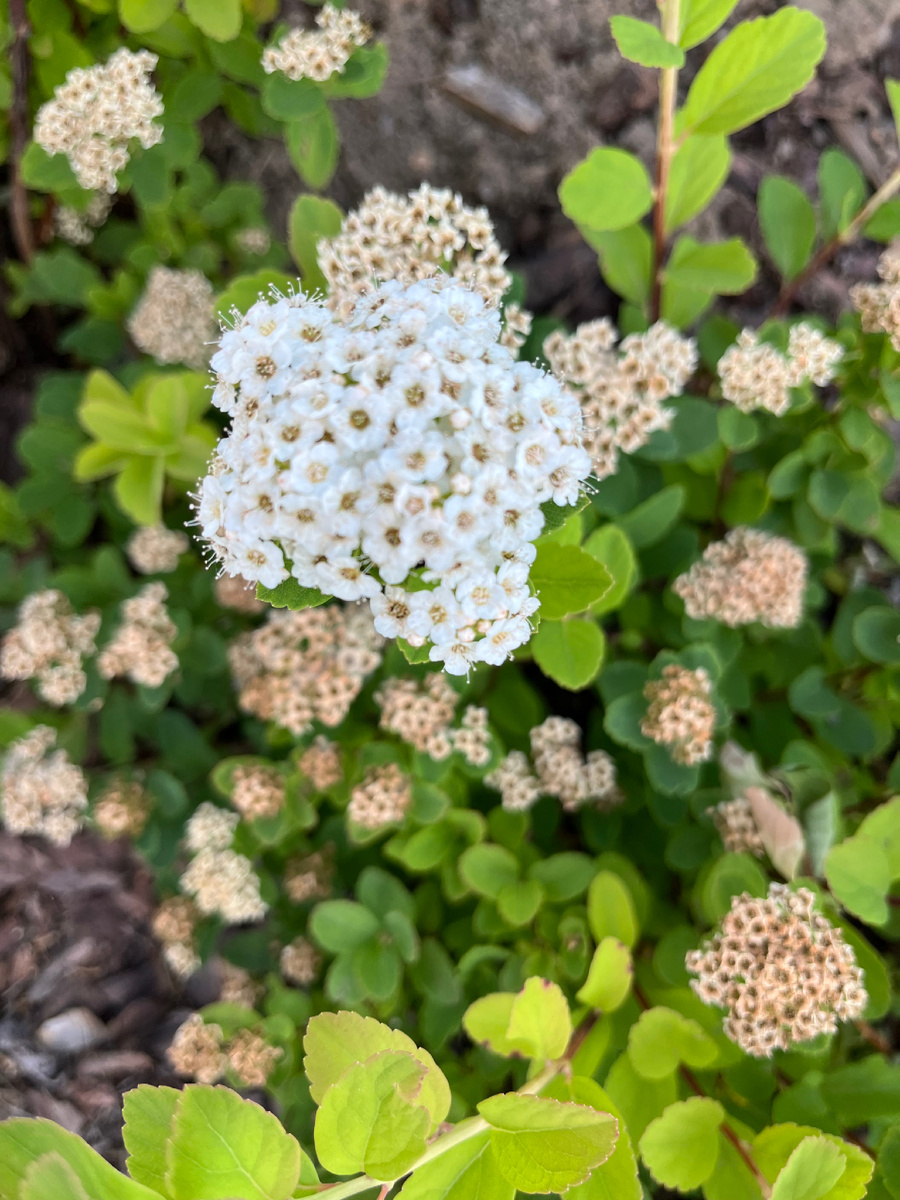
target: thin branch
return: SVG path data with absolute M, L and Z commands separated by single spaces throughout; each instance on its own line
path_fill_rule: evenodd
M 9 0 L 10 17 L 13 31 L 13 38 L 9 53 L 11 65 L 13 96 L 9 119 L 11 131 L 11 197 L 10 206 L 13 237 L 19 254 L 24 262 L 31 263 L 34 253 L 34 237 L 28 209 L 28 196 L 21 177 L 20 163 L 29 137 L 28 86 L 30 62 L 28 47 L 31 31 L 24 0 Z
M 662 303 L 662 278 L 667 249 L 667 240 L 665 226 L 665 203 L 671 162 L 674 152 L 674 127 L 677 96 L 678 68 L 666 68 L 661 71 L 655 182 L 655 195 L 653 215 L 653 259 L 651 309 L 651 322 L 659 320 Z M 662 7 L 662 32 L 665 39 L 672 44 L 678 44 L 680 29 L 680 0 L 659 0 Z
M 769 315 L 774 319 L 785 316 L 799 291 L 831 260 L 838 250 L 854 241 L 877 210 L 900 189 L 900 168 L 898 168 L 876 192 L 842 232 L 837 234 L 822 247 L 799 276 L 785 284 Z

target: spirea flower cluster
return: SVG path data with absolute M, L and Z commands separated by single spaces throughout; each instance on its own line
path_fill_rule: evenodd
M 878 263 L 878 274 L 883 282 L 876 284 L 859 284 L 851 288 L 850 298 L 860 314 L 863 331 L 871 333 L 883 332 L 888 335 L 894 348 L 900 351 L 900 241 L 894 241 L 882 254 Z
M 338 604 L 293 612 L 274 609 L 265 625 L 236 639 L 228 649 L 229 662 L 238 690 L 238 703 L 244 711 L 276 724 L 298 737 L 309 730 L 314 720 L 333 728 L 341 723 L 368 676 L 381 662 L 382 638 L 375 632 L 370 614 L 363 609 Z
M 161 902 L 152 919 L 151 927 L 154 935 L 162 945 L 164 960 L 178 979 L 187 979 L 200 967 L 200 961 L 194 936 L 199 915 L 193 902 L 188 896 L 172 896 Z
M 259 600 L 256 596 L 255 585 L 239 576 L 222 575 L 214 581 L 213 590 L 216 601 L 221 606 L 246 615 L 255 615 L 264 611 L 267 607 L 264 601 Z
M 96 229 L 104 224 L 111 210 L 112 200 L 107 192 L 98 192 L 92 198 L 83 212 L 66 205 L 59 205 L 54 211 L 54 225 L 57 236 L 74 246 L 82 246 L 90 244 L 94 238 Z
M 148 687 L 159 687 L 178 666 L 178 657 L 170 648 L 177 634 L 177 628 L 168 615 L 165 603 L 169 592 L 161 581 L 146 585 L 137 595 L 123 602 L 121 606 L 121 621 L 112 639 L 101 652 L 97 660 L 98 670 L 103 678 L 127 677 L 136 684 Z
M 352 789 L 347 814 L 350 821 L 368 831 L 373 831 L 402 822 L 412 802 L 412 790 L 411 781 L 394 762 L 369 768 L 361 782 Z
M 698 977 L 691 985 L 702 1001 L 728 1010 L 723 1024 L 726 1035 L 747 1053 L 756 1057 L 770 1057 L 775 1049 L 790 1050 L 794 1043 L 807 1041 L 822 1033 L 835 1033 L 838 1022 L 859 1018 L 869 1000 L 853 950 L 828 920 L 814 909 L 815 896 L 803 887 L 794 893 L 785 885 L 772 883 L 766 899 L 757 899 L 746 893 L 733 898 L 730 912 L 723 918 L 721 931 L 686 958 L 687 969 Z
M 673 589 L 684 601 L 688 616 L 699 619 L 711 618 L 731 627 L 757 622 L 773 628 L 796 628 L 801 622 L 809 562 L 804 553 L 789 540 L 747 527 L 731 530 L 724 540 L 709 544 L 699 561 L 674 581 Z
M 627 335 L 616 349 L 617 329 L 608 319 L 603 318 L 581 325 L 571 336 L 556 330 L 544 343 L 544 352 L 554 372 L 580 400 L 584 422 L 584 444 L 591 458 L 594 475 L 600 480 L 615 473 L 620 452 L 631 453 L 645 445 L 655 431 L 669 428 L 675 411 L 665 407 L 664 401 L 679 394 L 697 366 L 697 350 L 695 340 L 684 338 L 664 322 L 655 323 L 646 333 Z
M 206 1023 L 200 1013 L 192 1013 L 177 1030 L 168 1051 L 168 1056 L 177 1073 L 202 1084 L 213 1084 L 224 1078 L 227 1072 L 232 1072 L 240 1086 L 250 1088 L 262 1088 L 283 1054 L 282 1048 L 270 1045 L 260 1033 L 248 1028 L 239 1030 L 227 1040 L 220 1025 L 212 1022 Z
M 232 430 L 220 444 L 209 475 L 201 482 L 197 521 L 223 569 L 273 588 L 292 575 L 300 584 L 349 601 L 369 599 L 379 633 L 430 647 L 430 658 L 451 673 L 465 675 L 475 662 L 501 663 L 532 636 L 529 618 L 539 606 L 527 582 L 535 541 L 544 525 L 541 503 L 573 504 L 591 467 L 580 442 L 581 414 L 577 400 L 531 363 L 518 363 L 498 341 L 501 318 L 479 296 L 443 277 L 404 287 L 392 281 L 359 300 L 350 321 L 340 322 L 321 302 L 300 296 L 258 302 L 223 340 L 211 363 L 218 379 L 213 401 L 233 418 Z
M 170 573 L 177 568 L 180 556 L 189 549 L 190 543 L 187 534 L 158 525 L 137 529 L 129 538 L 125 547 L 127 556 L 133 568 L 141 574 L 157 574 Z
M 64 750 L 55 748 L 57 732 L 46 726 L 38 725 L 21 738 L 13 741 L 6 750 L 0 772 L 0 814 L 8 831 L 17 835 L 38 835 L 59 846 L 67 846 L 82 825 L 84 811 L 87 806 L 87 781 L 81 769 L 70 761 Z
M 735 797 L 707 810 L 719 833 L 726 851 L 730 853 L 748 853 L 761 859 L 766 852 L 750 803 L 749 794 L 755 791 L 762 792 L 762 789 L 746 788 L 748 794 Z
M 358 297 L 369 294 L 378 283 L 389 281 L 410 284 L 443 272 L 476 291 L 489 305 L 498 305 L 513 281 L 486 208 L 467 206 L 459 194 L 424 183 L 405 197 L 378 187 L 367 193 L 358 209 L 345 216 L 339 235 L 318 242 L 319 265 L 329 285 L 329 305 L 345 317 L 351 317 Z M 518 337 L 529 332 L 531 318 L 512 305 L 506 314 L 511 333 Z
M 282 948 L 280 956 L 280 965 L 283 977 L 289 982 L 302 987 L 309 987 L 318 977 L 321 967 L 321 956 L 307 939 L 301 936 Z
M 787 354 L 760 340 L 756 331 L 745 329 L 740 333 L 736 342 L 724 354 L 717 365 L 723 397 L 744 412 L 764 409 L 777 416 L 784 415 L 791 403 L 790 390 L 809 382 L 823 387 L 832 380 L 843 354 L 843 347 L 807 323 L 799 323 L 790 330 Z
M 707 672 L 702 668 L 691 670 L 675 664 L 664 666 L 661 679 L 648 681 L 644 689 L 644 697 L 650 702 L 640 728 L 645 736 L 668 749 L 674 762 L 684 765 L 694 765 L 708 760 L 712 756 L 714 734 L 716 723 L 716 710 L 710 699 L 711 681 Z
M 593 805 L 606 812 L 624 799 L 616 784 L 615 763 L 604 750 L 592 750 L 585 756 L 581 750 L 581 730 L 577 723 L 567 718 L 552 716 L 530 731 L 531 757 L 518 750 L 511 751 L 485 779 L 485 783 L 501 793 L 501 805 L 509 811 L 527 811 L 543 795 L 559 798 L 564 809 L 572 811 L 587 805 Z
M 421 681 L 407 678 L 389 678 L 381 685 L 374 698 L 381 711 L 380 727 L 395 734 L 421 752 L 438 761 L 448 758 L 456 749 L 474 766 L 485 765 L 490 756 L 486 710 L 468 706 L 459 729 L 452 728 L 460 696 L 441 673 L 432 672 Z
M 320 792 L 341 782 L 344 776 L 340 747 L 337 743 L 331 741 L 323 735 L 317 735 L 302 755 L 298 764 L 301 771 L 311 785 L 314 791 Z
M 274 47 L 267 48 L 262 55 L 262 66 L 267 73 L 281 72 L 294 81 L 307 78 L 324 83 L 334 72 L 343 72 L 354 50 L 365 45 L 373 32 L 357 13 L 348 9 L 339 9 L 327 2 L 316 16 L 317 30 L 293 29 Z
M 44 701 L 57 707 L 73 703 L 85 690 L 87 680 L 82 660 L 95 654 L 95 639 L 100 627 L 101 616 L 93 611 L 78 617 L 64 593 L 53 588 L 30 594 L 19 607 L 17 625 L 6 634 L 0 646 L 0 677 L 9 680 L 35 679 L 37 692 Z
M 331 896 L 334 871 L 334 849 L 330 844 L 322 849 L 306 855 L 289 859 L 285 868 L 285 889 L 290 899 L 296 903 L 302 903 L 314 899 L 323 899 Z
M 193 898 L 199 912 L 204 915 L 218 915 L 228 924 L 240 924 L 261 919 L 268 909 L 260 894 L 260 884 L 249 859 L 230 848 L 234 831 L 240 819 L 238 813 L 230 813 L 204 801 L 188 821 L 186 832 L 186 845 L 194 856 L 181 878 L 181 889 Z
M 241 765 L 235 769 L 232 779 L 231 802 L 236 810 L 247 820 L 270 818 L 278 815 L 285 803 L 285 779 L 278 767 L 262 765 Z
M 163 104 L 149 77 L 157 61 L 156 56 L 144 50 L 135 52 L 120 47 L 106 63 L 69 71 L 63 84 L 56 88 L 53 99 L 43 105 L 37 115 L 33 139 L 49 154 L 65 154 L 80 185 L 87 190 L 104 190 L 111 194 L 117 191 L 117 174 L 129 161 L 129 143 L 136 139 L 146 149 L 162 141 L 163 128 L 153 120 L 163 114 Z
M 151 798 L 137 781 L 124 779 L 114 779 L 102 792 L 94 802 L 92 814 L 94 824 L 105 837 L 111 839 L 127 836 L 134 838 L 139 837 L 145 826 L 151 810 Z
M 184 364 L 195 370 L 204 370 L 209 363 L 211 348 L 217 333 L 214 312 L 213 288 L 208 279 L 198 270 L 182 270 L 156 265 L 150 273 L 146 287 L 127 323 L 128 331 L 137 347 L 161 364 Z

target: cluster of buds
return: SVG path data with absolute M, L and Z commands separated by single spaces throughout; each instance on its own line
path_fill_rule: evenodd
M 728 349 L 719 361 L 718 370 L 723 397 L 744 412 L 763 409 L 777 416 L 784 415 L 791 403 L 790 390 L 810 382 L 822 387 L 832 381 L 844 351 L 840 344 L 827 338 L 811 325 L 801 323 L 791 328 L 787 354 L 760 340 L 755 330 L 745 329 L 740 333 L 735 344 Z
M 334 859 L 333 848 L 330 844 L 322 849 L 303 856 L 289 859 L 286 865 L 284 879 L 285 889 L 290 899 L 296 903 L 302 903 L 316 899 L 324 899 L 331 895 L 334 870 Z
M 693 765 L 709 760 L 713 751 L 713 739 L 717 718 L 715 708 L 710 699 L 712 687 L 709 675 L 702 667 L 692 670 L 676 664 L 664 666 L 661 679 L 648 681 L 644 689 L 644 697 L 650 702 L 641 726 L 644 736 L 667 748 L 674 762 L 684 765 Z
M 93 612 L 78 616 L 63 593 L 52 588 L 31 594 L 20 605 L 17 625 L 6 634 L 0 646 L 0 676 L 10 680 L 35 679 L 37 693 L 48 703 L 57 706 L 73 703 L 85 690 L 87 679 L 82 664 L 83 658 L 94 654 L 96 636 L 100 627 L 100 614 Z
M 112 200 L 106 191 L 94 194 L 84 212 L 66 205 L 59 205 L 54 211 L 54 225 L 57 236 L 74 246 L 82 246 L 90 244 L 94 238 L 96 229 L 104 224 L 112 208 Z
M 283 1055 L 283 1049 L 270 1045 L 262 1035 L 251 1029 L 241 1029 L 230 1039 L 226 1040 L 221 1026 L 215 1023 L 207 1023 L 199 1013 L 193 1013 L 178 1029 L 168 1051 L 169 1059 L 178 1074 L 202 1084 L 213 1084 L 224 1078 L 229 1071 L 235 1076 L 240 1086 L 251 1088 L 264 1087 L 270 1075 Z
M 107 786 L 94 802 L 92 815 L 94 824 L 105 838 L 114 839 L 125 836 L 137 839 L 143 831 L 151 811 L 151 798 L 137 781 L 122 779 L 116 779 Z
M 154 915 L 151 924 L 152 932 L 161 944 L 165 961 L 176 977 L 183 980 L 188 978 L 200 967 L 200 959 L 196 948 L 195 931 L 199 915 L 193 902 L 187 896 L 172 896 L 161 902 Z
M 303 753 L 299 761 L 300 770 L 315 792 L 322 792 L 342 782 L 344 773 L 340 746 L 323 735 L 317 735 L 309 746 Z
M 125 548 L 127 556 L 134 570 L 141 574 L 161 574 L 173 572 L 177 567 L 180 556 L 188 550 L 190 545 L 188 537 L 182 532 L 168 529 L 161 525 L 138 528 L 130 537 Z
M 388 678 L 373 697 L 381 710 L 380 727 L 395 734 L 417 750 L 439 762 L 447 758 L 456 750 L 473 766 L 484 766 L 490 759 L 490 736 L 485 709 L 472 706 L 466 708 L 459 728 L 453 728 L 459 696 L 447 679 L 440 673 L 429 673 L 421 682 L 407 678 Z
M 863 330 L 870 333 L 887 333 L 895 350 L 900 350 L 900 241 L 894 241 L 882 254 L 878 263 L 878 273 L 882 281 L 878 284 L 858 284 L 852 288 L 850 294 L 852 302 L 859 312 Z
M 765 847 L 757 824 L 754 818 L 750 799 L 746 794 L 724 801 L 707 810 L 719 833 L 726 851 L 730 853 L 748 853 L 761 859 L 765 854 Z
M 511 751 L 485 780 L 487 784 L 500 792 L 502 806 L 509 811 L 527 811 L 543 794 L 559 799 L 565 811 L 573 811 L 588 805 L 607 811 L 622 801 L 623 797 L 617 786 L 615 764 L 606 751 L 594 750 L 584 755 L 581 749 L 581 730 L 577 723 L 566 718 L 552 716 L 530 731 L 531 759 L 521 751 Z
M 769 1058 L 776 1049 L 789 1050 L 794 1044 L 836 1031 L 838 1022 L 860 1017 L 868 1001 L 861 970 L 843 934 L 814 909 L 815 896 L 803 887 L 792 893 L 786 884 L 771 884 L 767 899 L 757 899 L 745 893 L 732 899 L 731 909 L 722 922 L 721 930 L 700 948 L 687 954 L 686 968 L 697 977 L 691 984 L 702 1001 L 727 1010 L 723 1026 L 728 1037 L 750 1055 Z
M 121 621 L 112 639 L 98 656 L 97 664 L 100 675 L 106 679 L 126 677 L 136 684 L 148 687 L 159 687 L 178 666 L 178 658 L 170 647 L 177 634 L 177 628 L 169 617 L 165 602 L 169 594 L 163 582 L 155 582 L 146 585 L 137 595 L 123 602 L 121 606 Z
M 263 987 L 255 981 L 248 971 L 223 959 L 218 959 L 215 964 L 220 983 L 219 1001 L 223 1003 L 231 1004 L 246 1008 L 254 1008 L 264 991 Z
M 213 287 L 202 272 L 155 266 L 150 273 L 145 291 L 128 320 L 127 328 L 136 346 L 162 364 L 182 363 L 198 371 L 207 367 L 217 332 L 215 319 Z
M 0 814 L 8 831 L 18 835 L 31 834 L 38 835 L 59 846 L 67 846 L 82 825 L 84 811 L 87 806 L 87 782 L 81 769 L 71 762 L 63 749 L 53 749 L 56 743 L 56 731 L 40 724 L 23 737 L 12 742 L 7 749 L 0 772 Z
M 366 772 L 362 781 L 352 789 L 350 801 L 347 810 L 347 817 L 354 824 L 368 831 L 374 831 L 403 821 L 412 801 L 412 789 L 410 780 L 394 762 L 371 768 Z
M 281 972 L 285 980 L 298 986 L 306 988 L 312 985 L 318 977 L 321 967 L 321 957 L 313 945 L 303 936 L 296 938 L 282 949 L 280 957 Z
M 204 801 L 188 821 L 186 832 L 186 844 L 193 857 L 180 880 L 181 890 L 193 898 L 197 908 L 202 915 L 218 915 L 225 923 L 235 925 L 260 920 L 268 909 L 260 894 L 260 882 L 249 859 L 233 850 L 231 844 L 235 829 L 240 820 L 239 816 Z
M 274 47 L 267 48 L 262 55 L 262 66 L 267 73 L 280 72 L 295 81 L 306 78 L 319 82 L 327 81 L 334 72 L 342 73 L 354 51 L 371 39 L 372 31 L 357 13 L 348 9 L 340 9 L 327 2 L 316 17 L 317 30 L 293 29 Z
M 557 330 L 546 339 L 543 350 L 554 372 L 580 400 L 584 423 L 583 443 L 591 457 L 594 474 L 599 480 L 616 473 L 620 452 L 631 453 L 645 445 L 655 431 L 669 428 L 675 411 L 665 407 L 664 401 L 680 394 L 697 365 L 696 342 L 682 337 L 664 322 L 655 323 L 646 333 L 627 335 L 616 349 L 617 330 L 608 319 L 604 318 L 581 325 L 571 336 Z
M 230 800 L 236 810 L 247 820 L 254 820 L 275 817 L 281 812 L 285 802 L 285 777 L 277 767 L 260 764 L 238 766 L 233 772 Z

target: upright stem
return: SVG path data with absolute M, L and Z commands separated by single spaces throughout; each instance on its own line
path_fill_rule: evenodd
M 663 68 L 660 79 L 659 112 L 655 181 L 655 200 L 653 214 L 653 236 L 654 240 L 651 306 L 651 321 L 659 321 L 662 299 L 662 277 L 667 245 L 665 226 L 665 200 L 671 162 L 674 151 L 674 125 L 677 96 L 678 68 Z M 657 0 L 662 8 L 662 32 L 665 39 L 672 44 L 677 44 L 680 32 L 680 16 L 681 0 Z
M 10 202 L 12 230 L 18 253 L 24 262 L 30 263 L 34 253 L 34 237 L 28 210 L 28 196 L 21 178 L 20 163 L 29 137 L 28 84 L 30 62 L 28 47 L 31 30 L 24 0 L 10 0 L 9 8 L 13 34 L 10 56 L 13 94 L 10 112 L 11 144 L 10 164 L 11 168 L 11 198 Z
M 825 266 L 839 249 L 855 240 L 878 209 L 900 189 L 900 168 L 898 168 L 876 192 L 842 232 L 837 234 L 819 250 L 801 274 L 784 286 L 769 316 L 775 318 L 785 316 L 799 290 Z

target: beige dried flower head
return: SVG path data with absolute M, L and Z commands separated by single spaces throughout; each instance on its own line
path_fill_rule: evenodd
M 460 727 L 451 731 L 450 736 L 454 751 L 460 754 L 472 766 L 479 768 L 486 766 L 491 759 L 491 737 L 488 722 L 488 710 L 483 707 L 468 705 L 464 711 Z
M 615 350 L 617 329 L 605 318 L 582 325 L 571 335 L 555 332 L 544 342 L 544 352 L 554 373 L 580 399 L 584 420 L 584 445 L 591 457 L 595 476 L 600 480 L 615 473 L 620 452 L 631 453 L 645 445 L 655 431 L 669 428 L 675 411 L 664 406 L 664 401 L 680 394 L 697 365 L 696 341 L 684 338 L 664 322 L 655 323 L 646 333 L 628 335 Z
M 249 1029 L 243 1029 L 232 1038 L 226 1048 L 227 1064 L 242 1086 L 260 1088 L 265 1086 L 267 1080 L 284 1053 L 282 1048 L 270 1045 L 263 1036 Z
M 247 820 L 253 820 L 275 817 L 282 810 L 285 800 L 285 777 L 276 766 L 256 765 L 241 765 L 235 769 L 232 778 L 231 802 L 237 811 Z
M 339 9 L 327 2 L 316 17 L 317 30 L 293 29 L 274 47 L 267 48 L 263 53 L 262 64 L 266 73 L 281 72 L 294 81 L 307 78 L 320 82 L 326 81 L 335 72 L 342 73 L 354 51 L 365 44 L 372 37 L 372 31 L 357 13 L 348 9 Z
M 801 322 L 792 328 L 789 337 L 789 347 L 786 355 L 767 343 L 761 342 L 756 331 L 745 328 L 719 361 L 718 368 L 723 397 L 745 413 L 761 408 L 779 416 L 786 412 L 791 403 L 790 390 L 810 381 L 822 387 L 830 382 L 843 355 L 843 349 L 839 343 L 826 338 L 812 326 Z
M 160 525 L 137 529 L 130 537 L 126 545 L 126 553 L 133 568 L 141 574 L 155 574 L 170 573 L 177 568 L 180 556 L 188 550 L 190 545 L 189 538 L 182 532 L 168 529 Z
M 492 772 L 485 777 L 485 784 L 501 793 L 501 805 L 507 811 L 526 811 L 534 805 L 543 793 L 541 782 L 534 774 L 528 756 L 519 750 L 513 750 L 506 755 Z
M 185 839 L 188 850 L 194 854 L 204 850 L 222 850 L 230 848 L 235 830 L 240 820 L 238 814 L 228 811 L 209 802 L 202 802 L 187 821 Z
M 205 915 L 218 915 L 227 924 L 235 925 L 258 921 L 265 915 L 268 907 L 260 895 L 260 882 L 249 859 L 230 849 L 203 849 L 193 858 L 181 878 L 181 886 L 184 892 L 193 897 L 200 912 Z
M 199 372 L 207 367 L 218 332 L 215 319 L 214 296 L 212 285 L 202 272 L 155 266 L 150 273 L 145 290 L 127 322 L 128 331 L 137 347 L 162 364 L 182 363 Z
M 186 896 L 173 896 L 163 901 L 154 915 L 151 925 L 154 936 L 163 944 L 163 954 L 166 962 L 177 978 L 186 980 L 200 967 L 200 960 L 196 950 L 194 934 L 199 915 L 193 902 Z
M 177 628 L 168 615 L 165 603 L 169 592 L 161 581 L 146 585 L 137 595 L 123 602 L 121 606 L 121 621 L 115 635 L 97 658 L 98 670 L 103 678 L 128 677 L 133 683 L 149 687 L 159 687 L 178 666 L 178 658 L 170 647 L 177 634 Z
M 374 831 L 386 826 L 402 822 L 412 801 L 411 781 L 394 762 L 370 768 L 366 773 L 361 783 L 352 789 L 347 814 L 349 820 L 367 830 Z
M 87 784 L 83 771 L 70 761 L 64 750 L 55 748 L 56 730 L 40 725 L 10 744 L 4 756 L 0 780 L 0 814 L 8 831 L 17 835 L 31 834 L 42 836 L 57 845 L 67 846 L 82 825 L 84 810 L 87 806 Z
M 326 898 L 331 895 L 334 866 L 333 860 L 334 856 L 333 848 L 330 844 L 322 849 L 305 856 L 289 859 L 285 871 L 285 888 L 291 900 L 297 903 L 302 903 L 312 899 Z
M 239 231 L 235 236 L 235 241 L 239 249 L 245 253 L 259 256 L 267 253 L 271 245 L 271 237 L 267 229 L 260 227 L 249 227 Z
M 307 732 L 315 719 L 331 728 L 340 724 L 361 689 L 366 677 L 379 665 L 383 640 L 374 630 L 372 618 L 363 608 L 337 604 L 298 611 L 273 610 L 265 626 L 237 638 L 229 649 L 229 663 L 238 688 L 238 704 L 246 712 L 271 721 L 298 737 Z
M 748 853 L 760 858 L 764 857 L 765 849 L 757 825 L 754 819 L 750 803 L 746 796 L 740 796 L 723 802 L 707 810 L 719 833 L 726 851 L 730 853 Z
M 284 979 L 301 987 L 309 987 L 317 980 L 321 967 L 321 956 L 312 944 L 303 937 L 298 937 L 282 949 L 280 957 L 280 966 Z
M 329 305 L 346 316 L 351 312 L 358 297 L 371 291 L 376 283 L 395 280 L 408 285 L 443 271 L 471 287 L 491 305 L 498 305 L 512 280 L 486 208 L 468 208 L 460 195 L 424 183 L 405 197 L 377 187 L 365 196 L 359 208 L 345 217 L 340 234 L 318 243 L 319 263 L 329 285 Z M 516 340 L 529 330 L 531 317 L 512 305 L 506 310 L 507 334 Z
M 52 588 L 31 594 L 20 605 L 17 625 L 7 633 L 0 644 L 0 676 L 6 679 L 35 679 L 38 695 L 49 704 L 60 706 L 73 703 L 84 691 L 87 681 L 82 665 L 83 659 L 95 653 L 95 639 L 101 620 L 99 613 L 93 612 L 78 616 L 63 593 Z
M 439 761 L 448 757 L 452 753 L 451 728 L 459 695 L 441 672 L 432 672 L 421 681 L 407 678 L 388 678 L 373 696 L 381 711 L 380 727 L 395 734 L 418 750 Z
M 151 799 L 138 782 L 118 778 L 108 785 L 93 804 L 93 822 L 105 838 L 114 839 L 124 836 L 135 838 L 142 834 L 151 810 Z
M 54 97 L 39 109 L 34 130 L 34 140 L 49 154 L 65 154 L 80 185 L 87 190 L 104 190 L 111 194 L 117 191 L 117 174 L 129 161 L 129 143 L 135 139 L 146 149 L 162 141 L 163 128 L 153 120 L 163 114 L 163 105 L 149 78 L 157 60 L 156 56 L 144 50 L 135 53 L 120 47 L 106 63 L 69 70 L 64 83 L 55 89 Z
M 558 798 L 568 812 L 590 804 L 607 811 L 623 799 L 617 787 L 614 762 L 605 751 L 593 751 L 585 758 L 581 751 L 581 729 L 574 721 L 552 715 L 531 731 L 530 737 L 534 764 L 540 783 L 540 793 Z
M 711 543 L 704 552 L 702 559 L 674 581 L 673 590 L 684 600 L 687 616 L 698 619 L 711 618 L 733 627 L 759 622 L 771 628 L 795 628 L 801 623 L 809 563 L 804 553 L 789 540 L 747 527 L 739 527 L 731 531 L 723 541 Z
M 309 746 L 303 753 L 299 761 L 299 768 L 316 792 L 321 792 L 343 781 L 344 773 L 340 746 L 323 735 L 317 735 Z
M 221 984 L 219 1001 L 253 1009 L 264 990 L 247 971 L 223 959 L 217 959 L 216 968 Z
M 220 606 L 249 615 L 253 615 L 263 612 L 267 607 L 264 601 L 260 600 L 256 597 L 256 585 L 249 582 L 239 575 L 234 576 L 222 575 L 214 581 L 213 590 L 216 601 Z
M 859 312 L 863 330 L 869 333 L 884 333 L 888 335 L 894 348 L 900 351 L 900 240 L 896 240 L 886 249 L 879 259 L 878 273 L 882 280 L 881 284 L 859 284 L 851 288 L 850 294 L 852 302 Z
M 163 946 L 163 956 L 166 963 L 176 978 L 183 981 L 189 979 L 200 967 L 201 961 L 196 949 L 192 943 L 174 942 Z
M 746 893 L 733 898 L 730 912 L 724 917 L 720 930 L 698 950 L 687 954 L 686 968 L 697 977 L 691 985 L 702 1001 L 725 1009 L 724 1032 L 747 1053 L 760 1058 L 837 1029 L 838 1022 L 860 1017 L 868 1001 L 861 970 L 843 934 L 814 909 L 815 896 L 803 887 L 792 893 L 786 884 L 770 884 L 768 898 L 758 900 Z
M 202 1084 L 214 1084 L 223 1077 L 228 1062 L 223 1051 L 224 1035 L 220 1026 L 213 1023 L 206 1024 L 199 1013 L 192 1013 L 177 1030 L 168 1051 L 168 1056 L 176 1072 L 181 1075 Z
M 712 757 L 716 712 L 709 698 L 711 691 L 711 680 L 704 668 L 691 670 L 675 664 L 664 666 L 661 679 L 648 681 L 644 689 L 644 697 L 650 702 L 641 726 L 643 734 L 655 742 L 668 748 L 674 762 L 690 766 L 705 761 Z
M 95 193 L 84 212 L 66 205 L 59 205 L 54 211 L 54 226 L 57 236 L 74 246 L 82 246 L 90 244 L 94 238 L 96 229 L 104 224 L 112 206 L 112 200 L 108 193 L 104 191 Z

